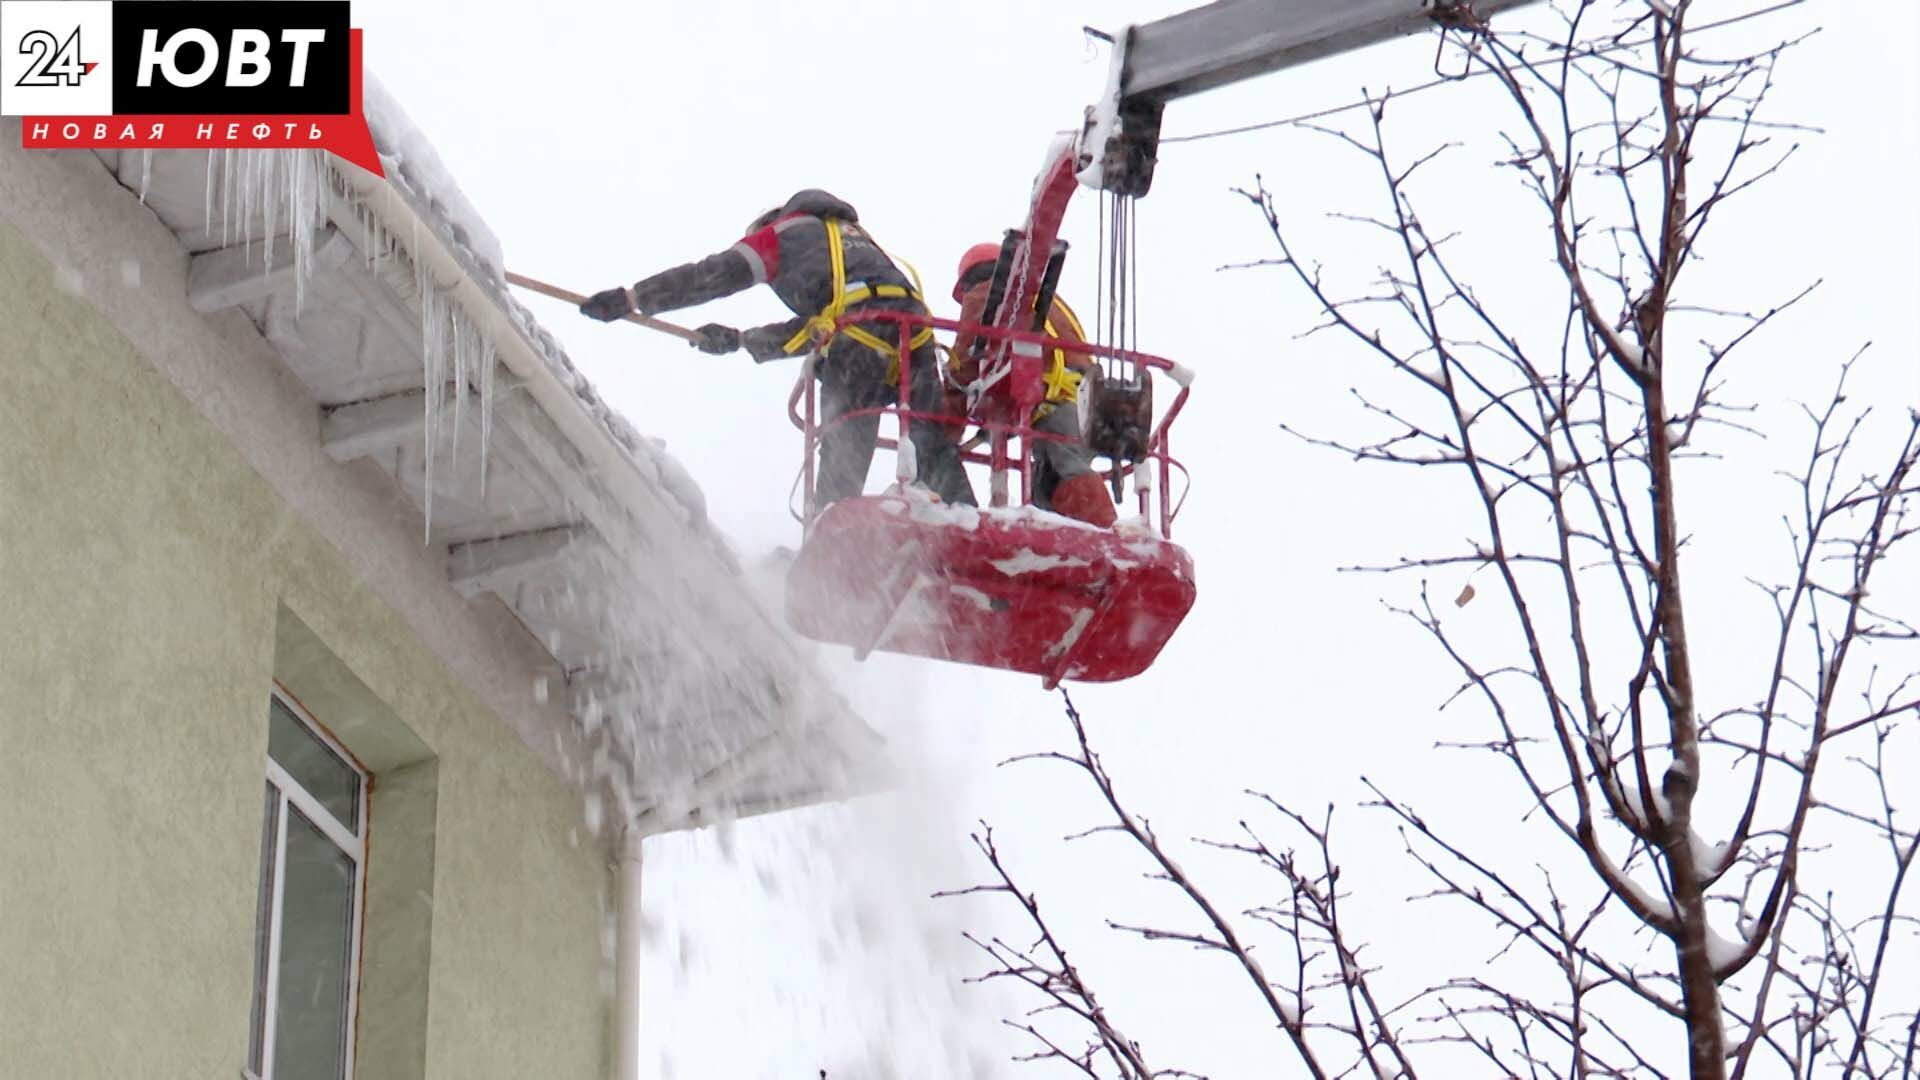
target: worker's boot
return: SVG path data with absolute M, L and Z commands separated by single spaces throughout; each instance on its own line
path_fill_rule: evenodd
M 1054 512 L 1103 528 L 1111 527 L 1116 519 L 1116 512 L 1098 473 L 1087 472 L 1060 481 L 1053 491 L 1051 501 Z

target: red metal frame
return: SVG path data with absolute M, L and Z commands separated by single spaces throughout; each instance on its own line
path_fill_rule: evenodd
M 850 411 L 836 420 L 835 425 L 866 415 L 896 415 L 896 436 L 877 438 L 878 448 L 897 450 L 913 418 L 955 419 L 948 414 L 931 414 L 911 408 L 911 350 L 905 343 L 924 328 L 945 331 L 969 331 L 989 341 L 990 354 L 1018 358 L 1006 347 L 1017 342 L 1039 346 L 1042 357 L 1051 348 L 1123 361 L 1142 371 L 1156 370 L 1169 375 L 1180 369 L 1173 362 L 1151 354 L 1089 343 L 1066 341 L 1046 334 L 896 311 L 870 311 L 841 317 L 840 325 L 886 323 L 897 327 L 900 340 L 900 389 L 897 404 Z M 1006 506 L 1006 473 L 1017 467 L 1020 477 L 1020 505 L 1030 505 L 1033 448 L 1039 441 L 1066 441 L 1063 437 L 1033 430 L 1030 417 L 1041 399 L 1038 363 L 1030 374 L 1015 370 L 1000 383 L 1012 383 L 1002 396 L 984 398 L 970 419 L 990 435 L 990 449 L 963 452 L 962 463 L 988 467 L 993 506 Z M 1121 466 L 1123 476 L 1132 476 L 1137 468 L 1159 467 L 1152 493 L 1138 492 L 1140 515 L 1152 515 L 1159 535 L 1168 539 L 1191 482 L 1187 468 L 1170 454 L 1170 427 L 1184 409 L 1190 389 L 1183 383 L 1149 438 L 1146 459 Z M 815 459 L 820 437 L 829 426 L 820 422 L 812 360 L 807 362 L 789 397 L 789 418 L 804 435 L 803 462 L 798 482 L 803 497 L 802 510 L 794 515 L 803 522 L 812 512 L 816 482 Z M 1178 500 L 1172 499 L 1171 482 L 1175 469 L 1185 481 Z M 1008 447 L 1016 437 L 1022 445 L 1016 462 Z M 911 479 L 902 462 L 895 475 L 902 483 Z M 993 406 L 1011 401 L 1016 410 Z M 1031 390 L 1022 394 L 1020 382 L 1029 383 Z
M 1032 446 L 1038 440 L 1061 440 L 1031 429 L 1031 417 L 1044 398 L 1041 376 L 1049 347 L 1131 363 L 1137 373 L 1156 369 L 1171 375 L 1184 369 L 1152 354 L 1083 342 L 1069 342 L 1016 325 L 1022 314 L 1034 312 L 1045 266 L 1052 252 L 1066 208 L 1078 185 L 1079 147 L 1075 138 L 1056 139 L 1035 184 L 1027 225 L 1010 259 L 1005 296 L 991 324 L 970 323 L 894 311 L 870 311 L 840 317 L 838 326 L 869 323 L 892 324 L 899 344 L 899 400 L 894 408 L 851 411 L 835 423 L 890 410 L 898 416 L 896 439 L 877 438 L 876 446 L 896 450 L 908 436 L 908 425 L 918 414 L 911 406 L 911 337 L 923 328 L 952 331 L 967 329 L 988 343 L 978 377 L 988 390 L 970 405 L 969 422 L 978 424 L 991 436 L 988 453 L 963 453 L 964 464 L 985 464 L 989 471 L 989 506 L 1007 506 L 1006 471 L 1017 466 L 1020 477 L 1020 506 L 1032 504 Z M 1158 532 L 1165 539 L 1191 485 L 1190 473 L 1169 451 L 1170 426 L 1187 403 L 1188 379 L 1175 377 L 1181 389 L 1149 439 L 1147 461 L 1121 467 L 1125 477 L 1142 464 L 1158 463 Z M 812 515 L 815 487 L 814 460 L 820 433 L 811 359 L 789 399 L 790 418 L 805 434 L 801 521 Z M 1171 476 L 1176 468 L 1186 482 L 1178 500 L 1170 499 Z M 1139 512 L 1145 517 L 1152 509 L 1146 492 L 1139 493 Z M 902 459 L 895 473 L 902 483 L 912 479 Z M 1017 462 L 1010 456 L 1010 440 L 1022 440 Z M 795 410 L 804 396 L 805 419 Z

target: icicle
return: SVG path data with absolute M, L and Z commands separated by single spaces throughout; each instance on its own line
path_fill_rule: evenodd
M 333 188 L 331 164 L 316 151 L 303 154 L 305 170 L 305 192 L 307 200 L 303 205 L 301 216 L 301 240 L 299 247 L 304 259 L 305 271 L 301 276 L 303 280 L 311 278 L 316 236 L 326 221 Z
M 253 233 L 252 218 L 254 208 L 253 191 L 253 178 L 257 171 L 257 156 L 242 150 L 235 152 L 239 175 L 236 181 L 239 201 L 236 217 L 237 242 L 249 251 Z
M 228 187 L 227 201 L 230 238 L 227 242 L 230 247 L 244 232 L 244 223 L 241 217 L 244 199 L 244 172 L 245 162 L 240 150 L 230 150 L 226 163 L 226 180 Z
M 462 309 L 455 305 L 449 309 L 452 334 L 453 426 L 451 457 L 454 467 L 458 469 L 460 460 L 461 438 L 465 421 L 465 409 L 471 348 L 471 326 Z
M 232 181 L 233 177 L 232 160 L 233 150 L 224 148 L 221 152 L 221 198 L 222 216 L 221 243 L 223 248 L 231 246 L 230 235 L 230 214 L 232 203 Z
M 289 237 L 292 245 L 295 274 L 295 315 L 301 311 L 304 299 L 304 287 L 312 272 L 313 248 L 315 229 L 325 217 L 326 167 L 315 151 L 294 151 L 288 162 Z
M 241 176 L 239 181 L 240 203 L 238 214 L 239 243 L 250 252 L 254 206 L 255 178 L 258 172 L 258 154 L 238 150 Z
M 218 187 L 221 247 L 242 246 L 250 263 L 257 219 L 259 224 L 263 274 L 275 268 L 275 249 L 284 232 L 291 249 L 296 316 L 304 307 L 304 290 L 312 275 L 315 238 L 326 220 L 335 177 L 322 151 L 224 150 L 208 154 L 203 211 L 207 236 L 213 237 L 213 205 Z
M 229 150 L 226 157 L 224 179 L 227 187 L 226 218 L 229 237 L 238 236 L 242 229 L 242 223 L 236 216 L 238 201 L 245 197 L 241 192 L 241 174 L 244 163 L 238 150 Z M 230 247 L 232 242 L 230 237 L 226 242 Z
M 438 421 L 447 379 L 445 367 L 446 354 L 442 339 L 443 319 L 439 293 L 423 265 L 416 260 L 416 283 L 421 302 L 424 417 L 424 490 L 425 542 L 431 542 L 433 516 L 435 460 L 438 443 Z
M 308 226 L 311 196 L 310 172 L 306 153 L 297 151 L 287 155 L 286 164 L 288 205 L 287 228 L 295 279 L 295 308 L 296 317 L 302 308 L 305 281 L 311 270 L 311 252 L 309 246 L 313 234 Z
M 244 248 L 250 259 L 251 251 L 249 245 L 251 238 L 251 190 L 252 156 L 241 150 L 236 150 L 233 162 L 236 175 L 234 179 L 237 203 L 234 214 L 235 242 Z
M 142 150 L 142 166 L 139 199 L 139 204 L 145 207 L 151 182 L 153 155 L 152 150 Z
M 491 338 L 482 336 L 479 360 L 480 366 L 480 489 L 483 502 L 487 493 L 488 465 L 494 404 L 495 347 Z
M 274 245 L 278 230 L 277 212 L 280 200 L 276 198 L 277 190 L 276 175 L 285 159 L 279 154 L 267 155 L 256 152 L 253 156 L 263 164 L 259 171 L 257 192 L 262 216 L 263 234 L 263 272 L 270 272 L 273 268 Z
M 207 152 L 206 167 L 206 175 L 204 199 L 204 231 L 210 237 L 212 233 L 212 219 L 215 163 L 217 159 L 217 151 L 210 148 Z
M 328 191 L 326 164 L 312 152 L 302 152 L 299 157 L 297 182 L 294 188 L 296 207 L 293 229 L 296 260 L 296 313 L 303 301 L 305 283 L 310 279 L 313 269 L 314 246 L 316 231 L 325 219 L 326 196 Z
M 351 203 L 363 237 L 362 254 L 367 268 L 377 274 L 383 261 L 387 242 L 384 228 L 374 216 L 370 208 L 356 198 L 351 198 Z

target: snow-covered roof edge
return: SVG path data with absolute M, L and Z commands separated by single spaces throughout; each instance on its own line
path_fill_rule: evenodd
M 730 546 L 708 519 L 704 495 L 690 473 L 664 449 L 663 441 L 639 433 L 597 394 L 555 339 L 508 290 L 502 244 L 469 201 L 428 140 L 388 92 L 369 76 L 365 108 L 387 179 L 383 181 L 351 164 L 335 161 L 335 175 L 346 183 L 348 199 L 384 218 L 389 237 L 405 246 L 419 271 L 484 333 L 510 332 L 524 348 L 499 349 L 502 362 L 520 352 L 543 369 L 521 373 L 528 392 L 583 455 L 592 480 L 631 511 L 644 513 L 649 505 L 678 511 L 693 547 L 708 552 L 734 585 L 738 602 L 758 615 L 739 628 L 760 644 L 733 638 L 732 647 L 760 654 L 768 672 L 799 696 L 761 702 L 786 718 L 763 717 L 780 729 L 778 757 L 792 759 L 780 778 L 760 777 L 749 792 L 702 792 L 703 811 L 684 818 L 667 807 L 682 800 L 679 792 L 653 792 L 650 802 L 648 830 L 697 825 L 705 815 L 758 813 L 855 795 L 891 786 L 891 769 L 881 748 L 886 741 L 861 719 L 800 650 L 781 621 L 752 598 Z M 618 467 L 596 450 L 607 445 L 631 469 Z M 717 771 L 732 774 L 758 773 L 730 761 Z M 449 286 L 446 274 L 460 277 Z
M 518 333 L 573 396 L 580 408 L 612 438 L 633 464 L 683 511 L 685 523 L 732 572 L 739 572 L 738 559 L 725 538 L 709 523 L 704 492 L 684 466 L 665 449 L 664 440 L 642 434 L 601 398 L 585 375 L 575 366 L 552 333 L 541 326 L 533 313 L 513 297 L 505 277 L 504 246 L 467 197 L 432 145 L 394 97 L 371 73 L 365 74 L 364 109 L 389 184 L 436 233 L 437 237 L 491 302 L 507 315 Z

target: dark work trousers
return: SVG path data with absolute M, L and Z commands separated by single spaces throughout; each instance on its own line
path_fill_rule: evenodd
M 840 499 L 862 494 L 883 417 L 878 412 L 835 423 L 838 418 L 853 411 L 898 403 L 898 390 L 884 381 L 889 359 L 843 335 L 833 342 L 826 355 L 816 360 L 816 374 L 819 380 L 822 424 L 815 492 L 816 511 Z M 915 453 L 918 482 L 949 504 L 978 505 L 959 456 L 956 436 L 961 428 L 915 417 L 908 427 Z M 914 411 L 937 415 L 945 409 L 936 348 L 930 343 L 914 351 L 911 358 L 911 400 Z
M 1061 481 L 1093 471 L 1093 455 L 1081 439 L 1078 401 L 1059 402 L 1032 425 L 1037 432 L 1066 437 L 1070 442 L 1036 440 L 1033 458 L 1033 486 L 1034 504 L 1043 509 L 1052 509 L 1052 496 Z

